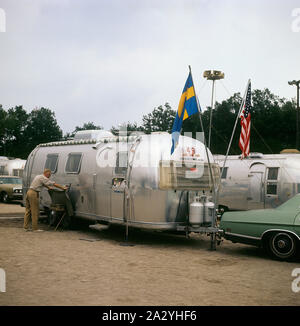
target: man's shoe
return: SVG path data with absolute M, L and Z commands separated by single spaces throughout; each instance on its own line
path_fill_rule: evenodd
M 32 230 L 28 228 L 24 228 L 25 233 L 26 232 L 28 232 L 32 231 Z
M 33 232 L 44 232 L 44 230 L 38 229 L 37 230 L 33 230 Z

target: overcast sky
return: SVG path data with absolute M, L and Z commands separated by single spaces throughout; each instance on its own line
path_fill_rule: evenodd
M 6 12 L 6 32 L 0 32 L 0 102 L 6 109 L 20 104 L 28 111 L 41 106 L 54 110 L 59 125 L 65 132 L 74 130 L 75 126 L 90 121 L 107 129 L 120 123 L 128 121 L 141 123 L 142 116 L 152 111 L 154 107 L 169 102 L 173 109 L 177 109 L 180 96 L 188 74 L 188 65 L 192 66 L 196 90 L 203 109 L 210 104 L 211 84 L 203 79 L 203 70 L 218 69 L 225 72 L 225 80 L 217 83 L 217 102 L 227 98 L 235 92 L 244 92 L 248 78 L 252 78 L 252 87 L 262 89 L 267 87 L 278 96 L 288 98 L 295 97 L 296 88 L 288 85 L 288 80 L 300 79 L 300 33 L 296 27 L 300 25 L 292 13 L 295 8 L 300 8 L 300 1 L 287 0 L 116 0 L 0 0 L 0 7 Z

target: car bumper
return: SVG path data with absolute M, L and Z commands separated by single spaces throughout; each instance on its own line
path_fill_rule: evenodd
M 229 232 L 225 232 L 224 231 L 223 236 L 226 240 L 232 241 L 234 243 L 240 243 L 252 245 L 256 246 L 260 246 L 261 244 L 261 239 L 259 238 L 246 235 L 233 233 Z
M 15 193 L 9 198 L 12 200 L 22 200 L 23 199 L 23 195 L 20 193 Z

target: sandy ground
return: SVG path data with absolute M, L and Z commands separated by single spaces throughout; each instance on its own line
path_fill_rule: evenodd
M 24 216 L 25 210 L 25 208 L 20 206 L 20 201 L 15 201 L 10 204 L 8 204 L 0 203 L 0 219 L 1 217 L 14 216 Z
M 214 253 L 209 250 L 209 238 L 205 236 L 193 236 L 190 240 L 184 237 L 146 231 L 130 231 L 130 242 L 134 246 L 122 246 L 125 230 L 119 226 L 100 231 L 91 230 L 85 223 L 71 231 L 55 231 L 40 223 L 41 228 L 49 231 L 39 233 L 25 232 L 22 227 L 22 219 L 0 218 L 0 267 L 6 271 L 6 293 L 0 293 L 0 305 L 185 305 L 300 305 L 300 293 L 294 293 L 291 289 L 291 284 L 294 279 L 291 274 L 293 269 L 300 267 L 299 261 L 290 263 L 274 261 L 258 248 L 224 241 Z

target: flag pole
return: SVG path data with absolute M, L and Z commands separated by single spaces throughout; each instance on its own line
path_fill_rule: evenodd
M 210 161 L 208 153 L 208 148 L 206 142 L 205 132 L 204 131 L 203 124 L 201 116 L 201 111 L 197 95 L 196 94 L 195 84 L 194 83 L 191 68 L 190 64 L 189 66 L 189 72 L 190 72 L 193 85 L 195 93 L 197 106 L 199 117 L 200 123 L 204 136 L 204 142 L 207 158 L 209 166 L 211 180 L 213 185 L 213 190 L 215 193 L 215 185 L 213 175 L 212 173 Z
M 199 117 L 201 128 L 203 132 L 204 138 L 204 142 L 207 159 L 209 168 L 209 173 L 212 184 L 213 194 L 213 201 L 214 199 L 215 209 L 213 210 L 212 223 L 212 228 L 216 227 L 216 212 L 217 198 L 216 194 L 215 183 L 212 171 L 212 169 L 209 156 L 208 149 L 206 142 L 206 139 L 202 121 L 200 105 L 196 93 L 195 85 L 193 79 L 191 68 L 190 64 L 189 66 L 189 70 L 190 72 L 193 85 L 195 94 Z M 210 236 L 211 236 L 211 250 L 216 250 L 216 235 L 213 231 Z
M 217 196 L 219 196 L 219 190 L 221 182 L 221 177 L 222 177 L 225 166 L 229 153 L 232 143 L 238 120 L 239 118 L 245 102 L 248 90 L 249 84 L 251 83 L 251 79 L 249 79 L 246 88 L 245 93 L 240 106 L 235 122 L 233 130 L 229 144 L 227 150 L 225 158 L 221 172 L 221 175 L 217 189 Z

